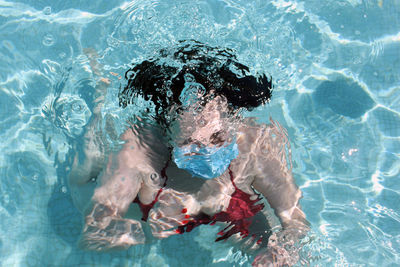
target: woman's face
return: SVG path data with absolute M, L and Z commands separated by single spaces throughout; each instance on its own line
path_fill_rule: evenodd
M 210 179 L 218 177 L 224 173 L 233 159 L 237 157 L 239 153 L 237 145 L 234 138 L 236 132 L 234 128 L 235 122 L 229 115 L 226 102 L 221 98 L 217 97 L 207 103 L 203 108 L 197 109 L 191 106 L 184 110 L 179 119 L 179 129 L 173 150 L 173 157 L 174 161 L 179 168 L 185 170 L 194 176 L 206 179 Z
M 229 133 L 233 125 L 230 118 L 228 116 L 228 110 L 226 101 L 220 97 L 216 97 L 205 105 L 204 107 L 198 108 L 194 105 L 185 109 L 179 118 L 179 133 L 175 133 L 177 137 L 176 144 L 180 146 L 195 144 L 206 146 L 221 146 L 226 142 L 231 140 L 232 138 Z

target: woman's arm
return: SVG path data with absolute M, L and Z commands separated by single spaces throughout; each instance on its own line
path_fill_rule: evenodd
M 251 185 L 267 199 L 271 207 L 280 221 L 282 226 L 282 230 L 272 235 L 268 243 L 267 251 L 256 258 L 253 266 L 266 266 L 269 264 L 276 264 L 273 266 L 292 265 L 297 262 L 299 248 L 298 243 L 307 233 L 309 229 L 305 215 L 302 211 L 299 202 L 302 193 L 295 183 L 292 175 L 291 168 L 290 148 L 285 129 L 281 127 L 278 123 L 271 121 L 271 124 L 260 129 L 260 137 L 258 138 L 257 155 L 257 164 L 258 174 Z
M 87 48 L 82 50 L 88 58 L 93 76 L 96 82 L 96 85 L 93 91 L 93 102 L 92 115 L 84 130 L 84 135 L 80 138 L 76 139 L 73 145 L 75 153 L 68 179 L 69 186 L 72 193 L 73 200 L 76 207 L 82 212 L 89 203 L 95 186 L 95 182 L 98 178 L 106 163 L 106 145 L 103 139 L 103 134 L 101 128 L 102 121 L 101 110 L 103 106 L 105 97 L 110 81 L 106 78 L 102 77 L 102 65 L 96 60 L 100 57 L 95 50 L 91 48 Z
M 125 142 L 121 150 L 116 154 L 112 153 L 109 157 L 107 166 L 99 178 L 99 185 L 95 190 L 91 203 L 85 218 L 85 224 L 80 244 L 82 247 L 93 250 L 107 250 L 115 248 L 126 248 L 133 245 L 144 243 L 145 237 L 140 222 L 130 219 L 123 218 L 130 205 L 136 197 L 142 185 L 143 176 L 139 166 L 143 164 L 143 157 L 133 148 L 137 147 L 136 138 L 129 128 L 122 136 L 122 140 Z

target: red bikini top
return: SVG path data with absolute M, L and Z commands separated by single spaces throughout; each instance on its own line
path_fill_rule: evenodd
M 230 178 L 235 190 L 231 197 L 227 210 L 216 213 L 212 216 L 202 213 L 192 216 L 186 214 L 182 224 L 175 231 L 180 234 L 191 231 L 196 227 L 203 224 L 208 224 L 213 225 L 217 222 L 225 222 L 230 224 L 220 232 L 218 233 L 219 237 L 214 241 L 224 240 L 237 233 L 240 233 L 241 237 L 247 237 L 249 234 L 249 228 L 252 223 L 252 217 L 264 208 L 264 204 L 262 203 L 256 204 L 262 199 L 259 194 L 255 200 L 250 199 L 251 195 L 246 193 L 235 186 L 233 174 L 229 166 L 228 168 Z M 169 160 L 161 172 L 162 177 L 165 178 L 165 182 L 162 188 L 160 188 L 154 200 L 149 204 L 142 204 L 137 196 L 133 202 L 138 203 L 143 215 L 142 220 L 146 222 L 150 211 L 157 202 L 159 196 L 166 185 L 167 177 L 166 172 L 169 162 Z M 187 208 L 182 209 L 182 213 L 187 213 Z M 262 241 L 260 238 L 257 243 Z

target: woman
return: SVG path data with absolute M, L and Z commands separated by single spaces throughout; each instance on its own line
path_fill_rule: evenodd
M 72 188 L 84 187 L 85 181 L 98 176 L 99 183 L 86 210 L 85 225 L 80 244 L 88 249 L 101 250 L 127 247 L 145 242 L 146 238 L 141 223 L 150 224 L 152 236 L 162 238 L 190 231 L 201 224 L 221 224 L 225 226 L 215 241 L 228 239 L 240 243 L 249 250 L 259 251 L 253 265 L 292 264 L 296 262 L 297 249 L 294 245 L 308 231 L 307 222 L 299 204 L 301 193 L 295 184 L 289 167 L 290 159 L 286 131 L 272 120 L 270 125 L 259 125 L 249 118 L 242 118 L 240 110 L 256 108 L 270 100 L 272 88 L 271 81 L 264 75 L 256 77 L 250 74 L 248 68 L 239 62 L 230 50 L 214 48 L 193 41 L 181 43 L 177 48 L 161 50 L 158 55 L 135 66 L 126 73 L 128 83 L 118 96 L 122 107 L 140 102 L 142 113 L 132 119 L 131 126 L 120 136 L 124 143 L 119 151 L 108 156 L 107 165 L 102 171 L 87 166 L 99 166 L 94 156 L 81 163 L 76 159 L 70 178 Z M 271 227 L 263 212 L 264 206 L 261 195 L 266 199 L 280 221 L 283 230 L 272 235 Z M 142 222 L 124 216 L 132 203 L 138 204 L 142 212 Z M 96 159 L 101 162 L 101 156 Z

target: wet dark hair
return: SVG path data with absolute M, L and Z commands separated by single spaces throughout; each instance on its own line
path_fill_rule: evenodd
M 166 117 L 172 106 L 181 104 L 180 95 L 185 86 L 185 79 L 188 75 L 194 78 L 195 82 L 201 84 L 205 90 L 205 95 L 212 92 L 214 96 L 221 96 L 225 97 L 231 110 L 242 108 L 250 110 L 263 104 L 270 100 L 272 91 L 272 78 L 268 79 L 265 74 L 254 76 L 250 75 L 249 68 L 239 62 L 231 49 L 211 47 L 195 41 L 181 41 L 176 47 L 163 49 L 154 57 L 134 65 L 124 74 L 128 84 L 119 92 L 119 105 L 124 107 L 135 102 L 136 96 L 141 96 L 146 100 L 150 100 L 154 103 L 157 121 L 167 123 Z

